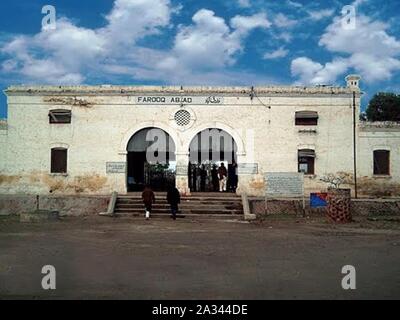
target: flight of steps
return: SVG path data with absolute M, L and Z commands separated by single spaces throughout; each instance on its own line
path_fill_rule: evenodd
M 243 208 L 241 198 L 233 193 L 195 193 L 190 196 L 182 196 L 179 208 L 178 218 L 192 218 L 206 218 L 241 219 L 243 218 Z M 114 213 L 117 215 L 144 216 L 144 206 L 141 197 L 141 193 L 132 193 L 125 195 L 118 195 Z M 170 207 L 166 200 L 166 193 L 160 193 L 155 193 L 156 198 L 156 202 L 153 206 L 152 217 L 170 217 Z

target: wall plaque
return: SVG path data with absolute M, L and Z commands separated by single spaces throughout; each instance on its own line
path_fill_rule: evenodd
M 108 174 L 125 173 L 126 173 L 126 162 L 107 162 L 106 165 L 106 173 Z
M 258 174 L 258 164 L 256 163 L 240 163 L 242 164 L 238 164 L 238 174 L 243 175 L 247 175 Z
M 272 197 L 304 197 L 304 173 L 265 173 L 266 191 L 266 195 Z

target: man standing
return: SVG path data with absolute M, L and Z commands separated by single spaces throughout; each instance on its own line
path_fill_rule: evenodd
M 228 183 L 227 181 L 228 186 L 228 190 L 231 192 L 236 192 L 237 186 L 237 180 L 238 182 L 237 173 L 237 164 L 234 159 L 232 162 L 232 164 L 228 165 Z
M 145 206 L 145 210 L 146 210 L 145 216 L 146 220 L 149 220 L 152 209 L 152 204 L 155 203 L 155 195 L 150 186 L 146 186 L 142 194 L 142 199 Z
M 214 192 L 218 192 L 219 186 L 219 182 L 217 166 L 214 164 L 213 163 L 213 167 L 211 171 L 211 176 L 212 180 L 213 190 Z
M 204 164 L 201 166 L 200 173 L 200 190 L 201 192 L 205 192 L 206 186 L 207 171 Z
M 172 217 L 175 221 L 176 220 L 176 216 L 179 210 L 178 204 L 180 203 L 180 194 L 177 188 L 171 186 L 168 191 L 167 194 L 167 202 L 170 204 Z
M 218 170 L 219 182 L 220 192 L 222 192 L 226 191 L 227 177 L 227 170 L 224 164 L 225 163 L 221 163 L 221 164 Z

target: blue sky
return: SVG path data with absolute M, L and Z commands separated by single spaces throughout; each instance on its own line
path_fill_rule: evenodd
M 278 84 L 291 85 L 344 84 L 344 77 L 351 73 L 358 73 L 363 77 L 362 88 L 366 93 L 363 99 L 364 107 L 375 92 L 382 91 L 400 92 L 400 23 L 397 18 L 400 7 L 400 1 L 356 0 L 345 1 L 257 0 L 184 0 L 55 0 L 49 1 L 29 0 L 7 1 L 0 1 L 0 87 L 3 91 L 7 86 L 15 84 L 105 84 L 240 85 L 265 85 Z M 56 29 L 49 29 L 42 26 L 42 8 L 47 4 L 56 8 Z M 352 5 L 356 12 L 354 28 L 349 27 L 353 20 L 348 20 L 344 25 L 342 10 L 345 5 Z M 0 117 L 6 117 L 6 98 L 1 94 L 0 103 Z

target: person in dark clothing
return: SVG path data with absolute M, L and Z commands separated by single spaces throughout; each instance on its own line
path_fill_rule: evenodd
M 167 202 L 170 204 L 172 217 L 175 221 L 176 220 L 176 216 L 179 210 L 178 204 L 179 206 L 181 199 L 179 190 L 175 187 L 170 187 L 167 193 Z
M 197 192 L 197 176 L 198 170 L 196 165 L 193 165 L 192 170 L 192 190 L 193 192 Z
M 219 182 L 217 166 L 214 163 L 212 170 L 211 169 L 211 174 L 213 190 L 214 192 L 218 192 L 219 188 Z
M 205 192 L 206 184 L 207 171 L 205 167 L 205 165 L 202 165 L 201 169 L 200 170 L 200 190 L 201 192 Z
M 227 170 L 223 162 L 222 162 L 219 168 L 218 168 L 219 186 L 219 190 L 220 192 L 224 192 L 226 191 L 227 181 Z
M 235 192 L 237 188 L 237 163 L 233 160 L 232 165 L 231 163 L 228 167 L 228 190 L 232 192 Z
M 189 184 L 189 188 L 192 192 L 193 191 L 193 187 L 192 172 L 192 166 L 191 162 L 189 162 L 188 169 L 188 174 Z
M 146 186 L 142 194 L 142 199 L 145 206 L 145 212 L 146 210 L 145 217 L 147 221 L 150 217 L 151 212 L 153 203 L 155 203 L 155 195 L 150 186 Z

